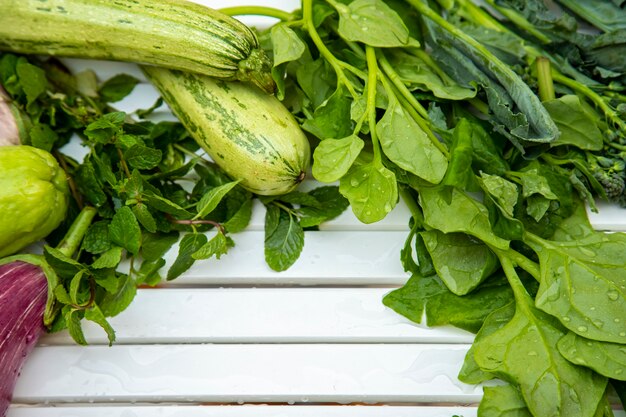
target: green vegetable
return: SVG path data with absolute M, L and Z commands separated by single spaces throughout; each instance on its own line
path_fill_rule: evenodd
M 0 206 L 3 214 L 0 221 L 0 229 L 3 233 L 0 239 L 0 257 L 12 254 L 29 245 L 45 237 L 58 227 L 67 214 L 69 191 L 66 175 L 52 155 L 45 151 L 28 146 L 1 146 L 0 152 Z
M 485 415 L 585 416 L 610 415 L 606 400 L 607 382 L 621 371 L 621 359 L 607 360 L 610 353 L 626 347 L 626 312 L 624 234 L 595 232 L 588 223 L 585 204 L 610 193 L 614 199 L 622 199 L 626 124 L 617 109 L 625 102 L 621 54 L 608 54 L 619 50 L 622 34 L 613 31 L 595 39 L 577 33 L 570 14 L 554 17 L 541 1 L 492 0 L 486 10 L 469 1 L 367 1 L 303 0 L 300 11 L 278 17 L 291 30 L 286 38 L 273 28 L 260 36 L 263 44 L 283 52 L 273 74 L 280 84 L 280 97 L 308 132 L 320 139 L 314 150 L 313 173 L 319 181 L 339 181 L 340 190 L 361 222 L 380 221 L 401 197 L 411 211 L 410 231 L 399 257 L 405 270 L 413 274 L 405 286 L 389 293 L 383 303 L 412 320 L 433 325 L 453 325 L 478 333 L 459 377 L 470 384 L 500 377 L 509 385 L 487 390 L 478 410 Z M 279 233 L 271 247 L 296 248 L 298 231 L 288 223 L 290 216 L 272 211 L 266 232 L 274 230 L 282 217 L 283 231 L 294 230 L 293 234 Z M 381 22 L 360 15 L 362 8 Z M 598 56 L 593 61 L 575 60 L 580 57 Z M 255 7 L 248 11 L 263 14 L 266 9 Z M 382 33 L 379 40 L 367 34 Z
M 270 75 L 270 62 L 261 50 L 254 32 L 238 21 L 210 8 L 182 0 L 166 0 L 116 1 L 50 0 L 43 5 L 37 0 L 0 2 L 0 50 L 29 54 L 39 54 L 137 62 L 201 73 L 221 79 L 251 81 L 267 92 L 274 92 L 274 83 Z
M 291 115 L 274 96 L 270 96 L 243 84 L 219 82 L 204 76 L 151 67 L 144 67 L 144 72 L 161 93 L 165 100 L 196 140 L 218 165 L 245 188 L 257 194 L 270 195 L 284 194 L 294 189 L 305 177 L 310 157 L 310 150 L 308 141 Z

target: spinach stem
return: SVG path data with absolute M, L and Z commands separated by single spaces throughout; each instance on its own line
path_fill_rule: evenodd
M 405 203 L 409 209 L 414 220 L 416 224 L 421 227 L 423 226 L 424 220 L 423 214 L 415 198 L 411 192 L 410 188 L 403 186 L 399 186 L 399 192 L 400 196 Z
M 400 93 L 416 110 L 423 119 L 428 119 L 428 112 L 411 93 L 400 78 L 398 74 L 393 68 L 383 53 L 378 53 L 378 59 L 382 69 L 385 74 Z
M 500 254 L 499 259 L 506 277 L 513 291 L 515 300 L 517 306 L 527 305 L 527 301 L 529 297 L 528 293 L 515 269 L 515 267 L 511 259 L 505 254 Z
M 326 46 L 315 28 L 313 21 L 312 4 L 313 0 L 303 0 L 302 2 L 303 18 L 306 30 L 320 53 L 332 66 L 338 78 L 338 83 L 344 84 L 354 99 L 358 97 L 358 95 L 353 86 L 344 73 L 342 64 L 332 53 Z
M 538 86 L 538 90 L 539 96 L 542 102 L 552 100 L 556 98 L 551 71 L 551 64 L 549 60 L 545 57 L 537 57 L 535 62 L 537 73 Z
M 517 26 L 523 29 L 529 33 L 542 43 L 547 44 L 551 42 L 551 39 L 539 30 L 519 13 L 511 9 L 504 7 L 499 6 L 494 0 L 485 0 L 487 3 Z
M 366 107 L 367 111 L 371 137 L 374 154 L 374 159 L 378 164 L 382 163 L 381 152 L 376 130 L 376 99 L 378 75 L 379 71 L 376 58 L 376 54 L 374 48 L 370 46 L 366 46 L 366 56 L 368 69 L 367 92 L 367 103 Z
M 288 21 L 293 19 L 293 15 L 290 13 L 283 10 L 271 7 L 257 6 L 235 6 L 218 9 L 220 12 L 226 14 L 230 16 L 247 15 L 252 15 L 270 17 L 278 19 L 282 21 Z

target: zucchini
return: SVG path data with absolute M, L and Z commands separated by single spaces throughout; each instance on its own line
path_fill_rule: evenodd
M 294 189 L 304 178 L 310 162 L 310 146 L 308 140 L 291 114 L 275 96 L 265 94 L 258 89 L 238 82 L 227 82 L 196 74 L 155 67 L 141 67 L 147 77 L 160 92 L 164 100 L 196 141 L 221 168 L 232 177 L 241 181 L 240 185 L 256 194 L 265 195 L 284 194 Z
M 135 62 L 200 73 L 216 78 L 230 80 L 251 81 L 268 93 L 273 93 L 275 85 L 270 73 L 271 61 L 261 48 L 253 31 L 241 22 L 216 10 L 184 0 L 0 0 L 0 50 L 20 53 Z

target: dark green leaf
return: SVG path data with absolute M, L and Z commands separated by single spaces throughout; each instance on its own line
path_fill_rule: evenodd
M 186 210 L 170 200 L 150 192 L 145 192 L 142 196 L 143 201 L 149 206 L 154 209 L 159 211 L 173 215 L 179 217 L 186 218 L 190 218 L 191 214 Z
M 99 207 L 105 204 L 108 200 L 107 195 L 103 190 L 102 185 L 97 176 L 93 165 L 89 160 L 85 160 L 79 167 L 75 173 L 74 178 L 78 189 L 85 198 L 88 201 L 96 207 Z
M 116 268 L 122 259 L 123 248 L 119 246 L 114 246 L 110 248 L 110 249 L 103 253 L 92 263 L 91 267 L 96 269 L 109 268 Z
M 141 145 L 134 145 L 124 153 L 124 157 L 127 163 L 133 168 L 147 170 L 154 168 L 161 162 L 162 154 L 161 150 Z
M 477 241 L 462 233 L 443 233 L 437 230 L 428 230 L 420 233 L 439 277 L 446 285 L 451 292 L 457 295 L 464 295 L 475 289 L 479 284 L 496 271 L 500 267 L 496 256 L 484 243 Z
M 32 146 L 42 149 L 46 151 L 50 152 L 58 139 L 57 133 L 53 130 L 46 124 L 37 123 L 30 129 L 29 134 L 31 141 Z
M 173 280 L 189 269 L 195 261 L 193 254 L 199 250 L 207 243 L 207 239 L 206 235 L 199 233 L 188 233 L 180 240 L 178 255 L 174 262 L 171 266 L 167 273 L 167 280 Z
M 104 144 L 111 143 L 117 135 L 121 133 L 122 126 L 125 120 L 126 114 L 122 112 L 112 112 L 104 115 L 87 126 L 84 132 L 87 137 L 94 142 Z
M 138 203 L 132 207 L 133 213 L 139 222 L 148 232 L 153 233 L 157 232 L 157 226 L 156 221 L 150 212 L 146 205 L 142 204 L 143 203 Z
M 47 79 L 44 70 L 30 63 L 24 58 L 18 58 L 15 69 L 21 86 L 27 98 L 27 104 L 31 104 L 47 91 Z
M 205 193 L 198 203 L 196 208 L 198 213 L 192 218 L 194 219 L 203 218 L 213 211 L 227 194 L 237 185 L 239 181 L 233 181 L 228 183 L 221 185 L 211 189 Z
M 109 341 L 109 346 L 111 346 L 116 339 L 115 332 L 111 326 L 106 319 L 103 313 L 97 305 L 95 305 L 85 311 L 84 318 L 93 322 L 101 326 L 106 333 Z
M 340 194 L 338 187 L 334 186 L 323 186 L 310 191 L 309 195 L 317 200 L 319 204 L 318 207 L 309 206 L 303 207 L 298 210 L 300 217 L 300 223 L 303 228 L 317 226 L 321 223 L 332 219 L 338 216 L 348 208 L 349 204 L 348 200 Z
M 90 226 L 82 242 L 82 248 L 87 251 L 93 254 L 99 254 L 107 251 L 111 247 L 111 243 L 109 236 L 108 226 L 109 222 L 104 220 L 102 220 L 94 223 Z
M 75 342 L 80 345 L 88 345 L 84 335 L 81 325 L 81 321 L 83 313 L 81 310 L 72 309 L 68 309 L 64 315 L 66 325 L 70 335 Z
M 141 231 L 137 219 L 130 208 L 128 206 L 124 206 L 117 210 L 109 226 L 109 235 L 111 242 L 125 249 L 134 255 L 138 254 L 141 244 Z
M 155 261 L 162 257 L 179 239 L 179 232 L 173 232 L 171 233 L 144 233 L 143 236 L 141 250 L 142 259 L 149 261 Z
M 137 283 L 138 285 L 145 284 L 151 286 L 155 286 L 161 282 L 162 278 L 158 272 L 161 268 L 165 266 L 166 262 L 164 258 L 159 258 L 155 260 L 144 260 L 138 272 Z
M 116 102 L 121 100 L 130 94 L 139 82 L 138 79 L 127 74 L 118 74 L 109 79 L 102 84 L 99 89 L 99 93 L 102 99 L 107 102 Z
M 346 93 L 343 88 L 338 88 L 326 101 L 316 108 L 312 119 L 307 119 L 302 125 L 303 129 L 311 133 L 321 139 L 336 138 L 343 138 L 351 134 L 353 129 L 350 115 L 351 103 L 351 99 Z
M 278 210 L 278 218 L 276 218 L 276 210 L 268 210 L 266 215 L 265 248 L 265 259 L 268 265 L 275 271 L 283 271 L 289 268 L 299 257 L 304 245 L 304 233 L 295 215 L 288 213 L 283 210 Z
M 62 279 L 71 279 L 82 270 L 86 268 L 82 264 L 71 258 L 65 255 L 59 250 L 46 245 L 44 248 L 44 256 L 48 265 L 53 268 L 56 274 Z
M 198 250 L 192 254 L 193 259 L 197 260 L 206 259 L 214 256 L 218 259 L 220 259 L 222 255 L 226 254 L 229 248 L 233 247 L 234 243 L 231 238 L 227 236 L 220 232 L 219 232 Z
M 556 99 L 543 102 L 543 104 L 556 124 L 562 134 L 559 137 L 553 144 L 553 146 L 562 145 L 574 145 L 581 149 L 590 150 L 601 150 L 603 146 L 603 140 L 602 133 L 594 122 L 585 111 L 581 105 L 579 97 L 575 95 L 565 95 Z
M 512 293 L 510 287 L 501 279 L 489 279 L 489 285 L 485 284 L 466 296 L 458 296 L 450 292 L 443 282 L 436 276 L 424 277 L 415 273 L 404 286 L 387 294 L 383 300 L 384 304 L 400 314 L 417 323 L 421 323 L 426 312 L 426 322 L 429 326 L 452 325 L 476 333 L 488 315 L 493 311 L 512 301 Z
M 252 199 L 247 199 L 231 217 L 225 222 L 221 225 L 230 233 L 236 233 L 241 231 L 245 229 L 248 225 L 251 219 L 252 215 L 252 211 L 253 203 Z
M 136 284 L 132 277 L 125 274 L 118 274 L 118 289 L 116 293 L 107 293 L 99 303 L 100 308 L 103 314 L 107 317 L 115 316 L 125 310 L 133 300 L 136 294 Z

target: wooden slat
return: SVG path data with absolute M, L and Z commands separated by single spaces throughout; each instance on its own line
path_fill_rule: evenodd
M 36 348 L 25 365 L 14 392 L 14 403 L 73 402 L 87 404 L 91 402 L 207 402 L 230 403 L 244 402 L 283 403 L 289 402 L 378 403 L 408 402 L 413 403 L 449 402 L 461 404 L 476 402 L 481 397 L 482 388 L 460 383 L 456 377 L 469 345 L 352 344 L 195 345 L 102 346 L 60 346 Z
M 286 271 L 278 272 L 271 270 L 265 262 L 263 246 L 264 231 L 245 231 L 232 236 L 236 246 L 219 260 L 211 259 L 195 263 L 184 275 L 168 284 L 173 285 L 234 285 L 238 284 L 261 285 L 269 284 L 292 285 L 401 285 L 407 281 L 409 275 L 403 271 L 399 257 L 407 232 L 327 231 L 306 232 L 303 252 L 295 264 Z M 168 265 L 172 263 L 177 253 L 175 248 L 166 255 Z
M 472 343 L 473 334 L 454 328 L 430 328 L 412 323 L 383 305 L 382 298 L 390 289 L 376 288 L 262 288 L 195 289 L 174 289 L 140 290 L 130 307 L 120 315 L 111 319 L 111 323 L 116 332 L 117 344 L 230 343 Z M 108 344 L 105 333 L 92 322 L 84 322 L 84 330 L 90 344 Z M 45 336 L 39 344 L 74 344 L 66 331 Z
M 168 406 L 100 406 L 87 407 L 82 406 L 66 407 L 15 407 L 10 409 L 7 417 L 450 417 L 456 415 L 467 417 L 475 417 L 477 412 L 476 407 L 426 406 L 339 406 L 317 405 L 308 406 L 300 405 L 258 405 L 224 406 L 195 405 L 189 406 L 182 405 Z M 616 417 L 626 417 L 626 413 L 616 413 Z

